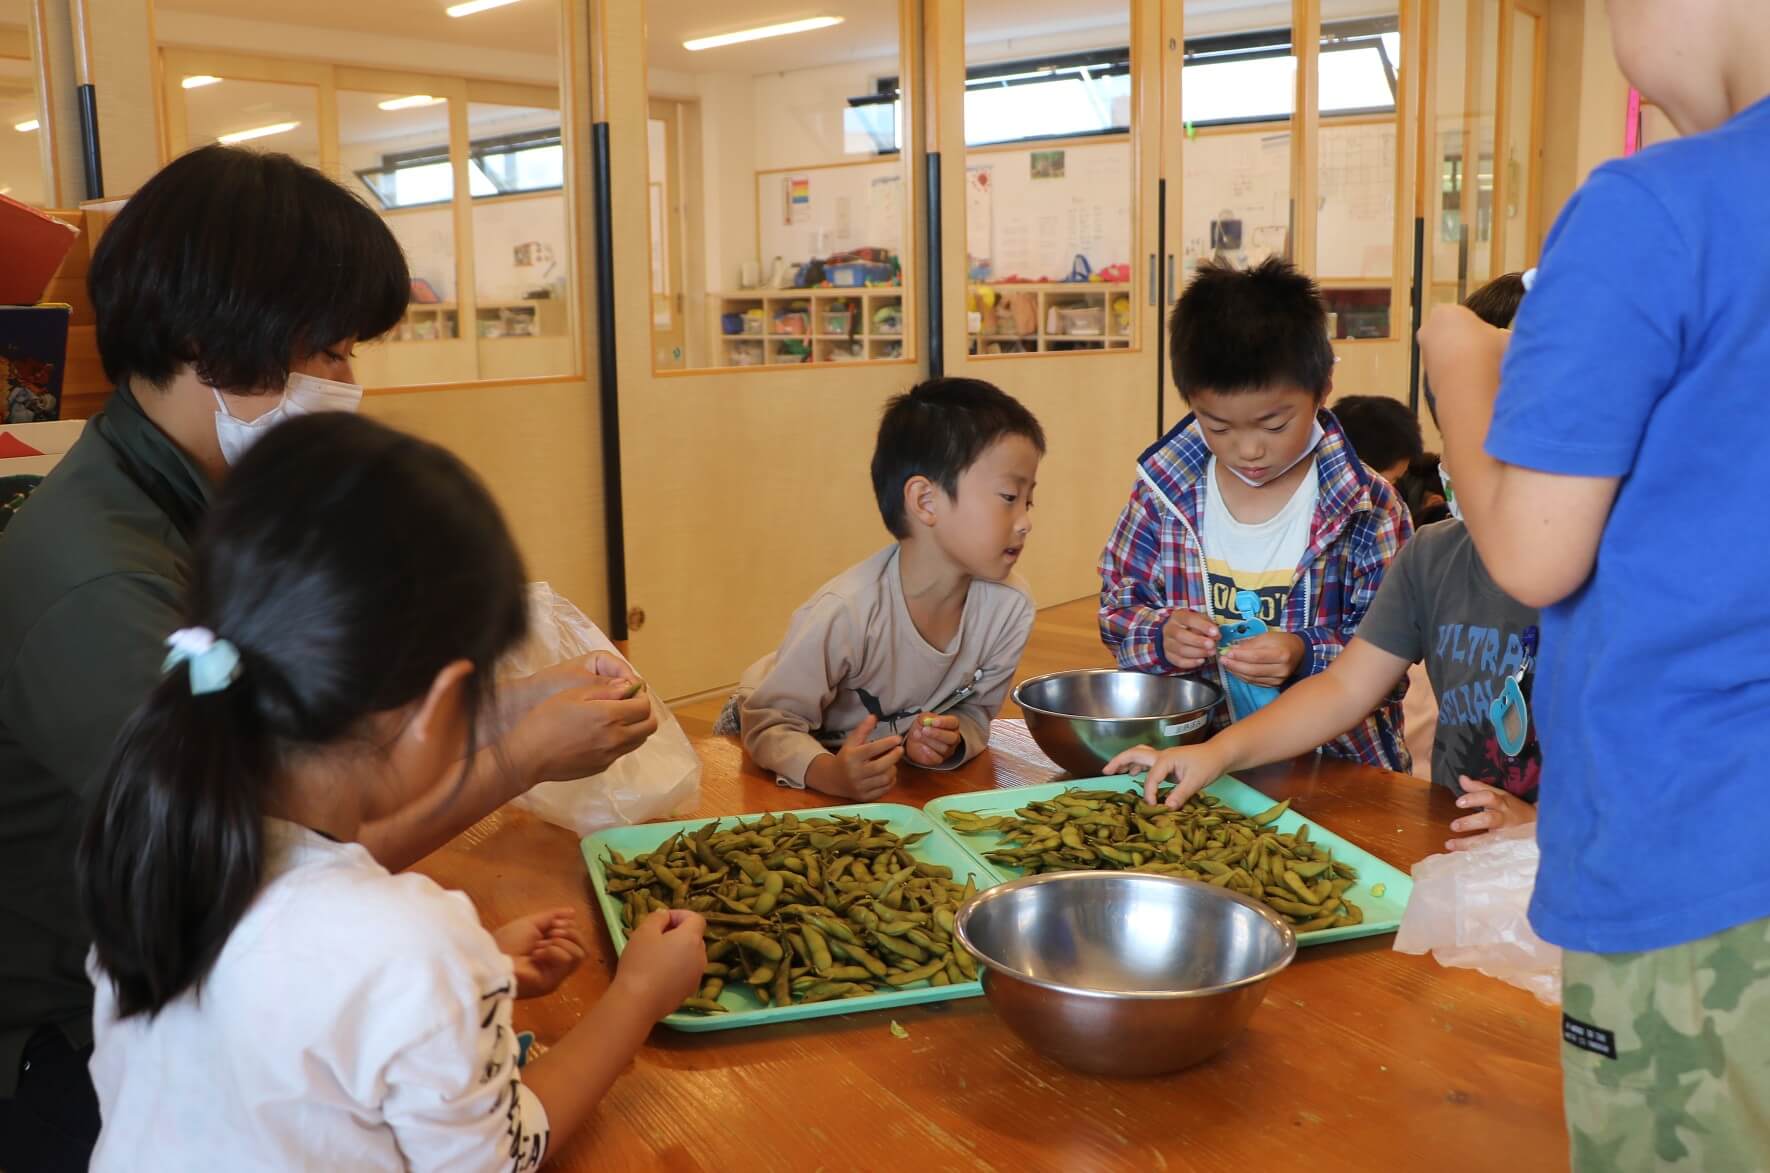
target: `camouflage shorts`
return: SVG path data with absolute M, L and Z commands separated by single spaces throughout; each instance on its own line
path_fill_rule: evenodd
M 1649 952 L 1610 954 L 1565 952 L 1563 964 L 1564 1038 L 1562 1049 L 1565 1106 L 1574 1173 L 1671 1169 L 1703 1173 L 1770 1170 L 1770 918 L 1683 945 Z

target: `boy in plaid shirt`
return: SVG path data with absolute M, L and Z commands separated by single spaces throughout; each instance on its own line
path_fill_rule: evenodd
M 1174 377 L 1192 413 L 1140 457 L 1137 483 L 1101 557 L 1101 633 L 1123 669 L 1166 674 L 1213 671 L 1229 696 L 1228 717 L 1237 720 L 1290 682 L 1324 671 L 1352 637 L 1395 554 L 1413 531 L 1407 510 L 1392 487 L 1361 464 L 1338 424 L 1322 407 L 1332 388 L 1333 355 L 1319 292 L 1313 282 L 1284 261 L 1271 259 L 1249 271 L 1203 265 L 1177 304 L 1169 327 Z M 1412 765 L 1403 739 L 1399 691 L 1353 729 L 1323 748 L 1339 756 L 1406 773 Z M 1258 618 L 1268 630 L 1220 649 L 1223 628 L 1244 618 Z

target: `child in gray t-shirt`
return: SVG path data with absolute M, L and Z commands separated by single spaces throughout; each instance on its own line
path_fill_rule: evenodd
M 1487 574 L 1461 521 L 1451 520 L 1424 527 L 1398 554 L 1354 638 L 1325 672 L 1294 684 L 1273 703 L 1201 744 L 1159 751 L 1141 746 L 1118 756 L 1107 767 L 1107 774 L 1148 770 L 1147 789 L 1171 778 L 1177 785 L 1167 801 L 1174 807 L 1225 773 L 1308 753 L 1350 728 L 1393 693 L 1413 662 L 1423 662 L 1439 702 L 1439 722 L 1433 750 L 1432 781 L 1459 794 L 1458 805 L 1471 811 L 1450 824 L 1453 832 L 1486 832 L 1533 821 L 1541 754 L 1527 716 L 1537 633 L 1537 613 L 1502 593 Z M 1465 848 L 1481 836 L 1449 841 L 1447 849 Z

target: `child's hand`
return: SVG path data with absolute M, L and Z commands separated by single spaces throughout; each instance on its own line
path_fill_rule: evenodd
M 603 772 L 616 760 L 638 748 L 658 727 L 649 695 L 620 699 L 635 683 L 629 679 L 589 678 L 593 683 L 565 689 L 539 703 L 519 721 L 504 743 L 514 766 L 532 782 L 589 777 Z
M 1280 687 L 1293 676 L 1306 651 L 1305 644 L 1299 636 L 1289 632 L 1270 630 L 1262 634 L 1234 643 L 1221 653 L 1220 662 L 1224 669 L 1252 684 Z
M 905 754 L 915 764 L 926 767 L 939 767 L 952 757 L 962 740 L 958 717 L 950 715 L 936 715 L 925 713 L 915 718 L 910 732 L 904 742 Z
M 1466 850 L 1483 842 L 1493 833 L 1503 828 L 1528 824 L 1536 820 L 1536 806 L 1502 789 L 1490 786 L 1463 775 L 1458 779 L 1465 792 L 1456 801 L 1459 808 L 1472 809 L 1476 812 L 1451 822 L 1451 830 L 1458 833 L 1481 832 L 1464 838 L 1447 841 L 1446 848 L 1451 851 Z
M 1189 610 L 1176 610 L 1169 615 L 1162 628 L 1163 654 L 1170 664 L 1180 671 L 1189 672 L 1201 667 L 1217 650 L 1221 635 L 1219 626 L 1207 616 Z
M 1158 803 L 1158 788 L 1165 779 L 1175 784 L 1165 801 L 1170 809 L 1178 809 L 1190 798 L 1222 775 L 1225 764 L 1210 742 L 1158 751 L 1147 746 L 1134 747 L 1115 756 L 1105 767 L 1105 774 L 1128 774 L 1147 769 L 1144 785 L 1145 802 Z
M 620 958 L 611 991 L 616 987 L 635 1000 L 648 1021 L 655 1021 L 676 1010 L 684 999 L 697 992 L 707 963 L 704 940 L 705 922 L 700 914 L 679 909 L 653 911 L 635 927 Z
M 1497 393 L 1497 375 L 1511 336 L 1510 331 L 1491 326 L 1462 305 L 1441 305 L 1433 310 L 1420 330 L 1418 337 L 1427 378 L 1439 395 L 1460 386 L 1465 381 L 1444 377 L 1444 372 L 1476 370 L 1491 372 L 1492 378 L 1480 380 L 1483 384 L 1490 382 Z
M 575 970 L 587 954 L 588 946 L 571 907 L 562 907 L 514 920 L 492 933 L 499 949 L 513 959 L 518 998 L 531 998 L 551 993 Z
M 895 784 L 897 764 L 904 755 L 904 739 L 897 736 L 868 740 L 878 723 L 876 717 L 868 716 L 847 738 L 837 753 L 822 755 L 813 760 L 807 772 L 806 785 L 829 795 L 869 802 L 879 798 Z

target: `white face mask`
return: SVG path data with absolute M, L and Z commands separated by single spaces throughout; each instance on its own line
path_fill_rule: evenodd
M 1441 459 L 1439 466 L 1439 475 L 1444 492 L 1446 503 L 1452 517 L 1461 522 L 1463 517 L 1452 486 L 1451 478 Z
M 1250 487 L 1258 488 L 1279 478 L 1314 453 L 1326 434 L 1317 419 L 1313 424 L 1309 440 L 1300 454 L 1287 465 L 1259 480 L 1250 479 L 1232 466 L 1225 465 L 1231 473 Z
M 235 465 L 244 453 L 278 423 L 299 416 L 331 411 L 353 413 L 358 410 L 363 394 L 362 386 L 323 379 L 300 372 L 289 375 L 280 403 L 254 420 L 245 422 L 231 415 L 219 391 L 214 391 L 218 409 L 215 413 L 217 439 L 224 459 L 229 466 Z

